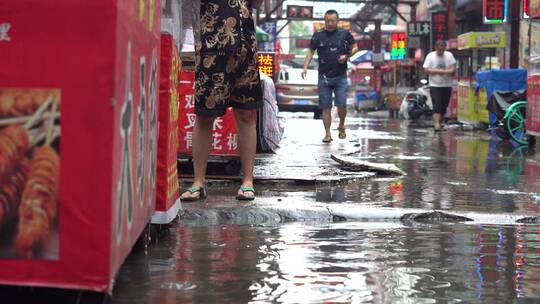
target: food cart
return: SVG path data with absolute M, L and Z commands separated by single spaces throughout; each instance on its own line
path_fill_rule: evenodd
M 381 91 L 381 69 L 375 69 L 370 62 L 363 62 L 354 66 L 349 74 L 349 78 L 351 82 L 351 85 L 355 93 L 354 109 L 358 111 L 364 111 L 369 109 L 373 109 L 377 107 Z
M 20 0 L 0 2 L 0 151 L 0 203 L 2 211 L 0 215 L 0 284 L 81 289 L 110 292 L 113 287 L 115 275 L 151 217 L 155 203 L 157 156 L 159 41 L 161 2 L 147 0 L 135 1 L 97 0 L 93 1 L 67 0 L 49 1 Z
M 506 32 L 470 32 L 458 36 L 458 50 L 471 50 L 471 57 L 459 57 L 457 66 L 458 72 L 457 96 L 458 102 L 458 121 L 464 123 L 475 125 L 482 123 L 489 124 L 489 114 L 486 108 L 487 104 L 487 90 L 481 89 L 476 93 L 475 74 L 481 68 L 488 70 L 504 66 L 504 60 L 501 66 L 495 56 L 495 50 L 498 48 L 506 48 Z
M 540 38 L 537 34 L 533 35 L 533 31 L 537 31 L 540 30 L 540 0 L 531 0 L 530 5 L 530 40 L 530 53 L 528 69 L 528 77 L 527 82 L 528 86 L 527 95 L 526 124 L 527 134 L 537 137 L 540 136 Z

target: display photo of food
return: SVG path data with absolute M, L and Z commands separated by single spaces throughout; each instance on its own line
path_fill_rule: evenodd
M 60 109 L 61 93 L 59 89 L 0 88 L 0 259 L 37 259 L 56 260 L 59 256 L 58 210 L 60 185 Z

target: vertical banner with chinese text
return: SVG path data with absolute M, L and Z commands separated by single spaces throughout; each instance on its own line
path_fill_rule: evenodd
M 527 107 L 526 114 L 527 112 L 526 122 L 526 126 L 527 132 L 532 134 L 536 136 L 540 136 L 540 74 L 536 74 L 528 76 L 527 91 Z
M 448 16 L 446 11 L 441 11 L 439 12 L 432 12 L 431 17 L 431 49 L 434 49 L 436 41 L 441 40 L 448 40 Z
M 179 197 L 179 185 L 177 167 L 178 135 L 178 97 L 177 86 L 179 81 L 180 69 L 180 60 L 178 52 L 173 40 L 172 35 L 161 33 L 161 40 L 160 70 L 159 93 L 159 116 L 158 120 L 160 125 L 158 139 L 158 150 L 156 197 L 156 210 L 152 218 L 152 223 L 159 223 L 163 224 L 167 223 L 175 217 L 175 209 L 171 209 L 177 201 Z M 171 215 L 167 215 L 170 210 Z

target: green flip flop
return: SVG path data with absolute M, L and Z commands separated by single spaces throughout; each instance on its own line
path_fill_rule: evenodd
M 243 192 L 253 192 L 253 196 L 247 196 L 243 194 L 238 194 L 236 197 L 237 200 L 244 201 L 253 201 L 255 198 L 255 191 L 253 187 L 247 186 L 240 186 L 240 190 Z
M 194 197 L 181 197 L 181 201 L 186 202 L 192 202 L 204 199 L 206 198 L 206 192 L 204 188 L 203 187 L 195 186 L 191 186 L 193 187 L 189 187 L 186 191 L 192 194 L 195 193 L 199 193 L 199 195 Z

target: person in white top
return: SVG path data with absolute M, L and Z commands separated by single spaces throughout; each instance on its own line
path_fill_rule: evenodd
M 437 40 L 435 47 L 435 51 L 430 52 L 426 57 L 423 66 L 424 70 L 429 76 L 430 91 L 433 105 L 433 118 L 435 131 L 441 131 L 442 129 L 441 122 L 443 119 L 450 101 L 452 89 L 452 80 L 451 76 L 455 73 L 456 61 L 452 53 L 446 51 L 446 41 L 442 40 Z

